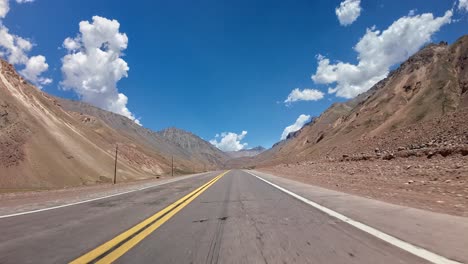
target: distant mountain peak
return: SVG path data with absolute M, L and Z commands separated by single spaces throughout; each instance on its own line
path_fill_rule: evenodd
M 262 146 L 258 146 L 253 148 L 240 150 L 241 151 L 263 151 L 267 149 Z
M 265 151 L 266 150 L 265 148 L 261 146 L 257 146 L 257 147 L 247 149 L 243 149 L 238 151 L 231 151 L 225 152 L 226 154 L 232 158 L 251 157 L 255 156 Z
M 221 151 L 208 142 L 204 140 L 198 136 L 190 132 L 174 127 L 170 127 L 157 132 L 156 133 L 172 144 L 178 145 L 185 150 L 191 155 L 196 156 L 201 156 L 210 160 L 216 160 L 216 162 L 220 164 L 224 162 L 228 157 Z

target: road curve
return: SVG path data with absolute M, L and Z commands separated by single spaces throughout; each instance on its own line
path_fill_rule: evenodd
M 302 202 L 243 171 L 229 171 L 225 176 L 212 173 L 140 191 L 54 210 L 0 219 L 0 263 L 66 263 L 78 259 L 122 234 L 148 219 L 152 219 L 144 231 L 140 231 L 112 246 L 107 254 L 113 254 L 120 250 L 122 254 L 115 258 L 115 263 L 427 263 L 424 260 L 353 227 Z M 130 247 L 128 242 L 144 233 L 144 237 Z M 106 256 L 102 256 L 94 262 L 103 261 Z

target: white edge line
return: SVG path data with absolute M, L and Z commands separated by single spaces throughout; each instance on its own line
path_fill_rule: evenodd
M 321 211 L 327 214 L 353 226 L 358 229 L 363 231 L 393 245 L 410 253 L 433 263 L 449 264 L 462 263 L 460 262 L 454 261 L 442 256 L 432 252 L 399 239 L 362 223 L 354 220 L 321 205 L 309 200 L 290 191 L 273 183 L 266 180 L 261 177 L 254 174 L 248 171 L 246 172 L 272 186 L 282 191 L 307 204 L 312 206 Z
M 181 178 L 172 179 L 165 182 L 159 183 L 152 185 L 140 188 L 133 190 L 123 192 L 109 195 L 90 199 L 72 203 L 66 204 L 50 207 L 34 210 L 16 213 L 13 214 L 3 215 L 0 216 L 0 219 L 18 216 L 35 213 L 51 210 L 77 205 L 94 201 L 108 198 L 121 195 L 139 191 L 171 183 L 175 182 L 189 178 L 203 175 L 208 173 L 202 173 L 204 174 L 199 174 L 191 175 Z

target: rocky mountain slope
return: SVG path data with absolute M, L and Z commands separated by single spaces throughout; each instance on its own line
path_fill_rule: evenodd
M 261 146 L 259 146 L 252 148 L 248 149 L 244 149 L 237 151 L 232 151 L 226 152 L 227 155 L 231 158 L 232 158 L 253 157 L 258 155 L 266 150 L 265 148 Z
M 141 179 L 167 174 L 170 170 L 172 156 L 174 156 L 176 173 L 186 173 L 218 168 L 222 162 L 223 156 L 205 157 L 172 142 L 159 134 L 139 126 L 127 118 L 93 107 L 87 104 L 56 98 L 45 93 L 28 83 L 18 75 L 13 66 L 1 59 L 0 80 L 0 185 L 3 190 L 34 189 L 44 189 L 112 181 L 113 173 L 115 146 L 119 145 L 118 181 Z
M 289 139 L 276 145 L 271 149 L 259 155 L 250 163 L 264 165 L 293 162 L 314 159 L 364 159 L 381 158 L 390 159 L 396 156 L 427 155 L 457 153 L 465 153 L 468 142 L 466 119 L 468 111 L 468 36 L 464 36 L 451 45 L 444 43 L 428 45 L 420 51 L 412 56 L 397 69 L 390 73 L 388 77 L 377 84 L 367 92 L 347 102 L 334 104 L 319 117 L 296 133 Z
M 216 169 L 223 165 L 225 161 L 228 157 L 221 151 L 216 148 L 208 142 L 189 132 L 174 128 L 170 128 L 157 132 L 150 130 L 138 125 L 127 118 L 117 114 L 97 108 L 88 104 L 81 102 L 58 98 L 62 107 L 68 111 L 92 116 L 102 121 L 120 133 L 131 139 L 153 148 L 156 151 L 162 153 L 167 156 L 173 156 L 178 160 L 187 160 L 192 162 L 191 167 L 195 167 L 198 170 L 203 169 Z
M 195 160 L 199 160 L 208 166 L 207 170 L 215 168 L 214 165 L 221 167 L 225 163 L 229 156 L 208 142 L 202 139 L 196 135 L 190 132 L 175 128 L 168 128 L 156 133 L 172 144 L 178 146 L 184 150 L 191 158 Z
M 243 160 L 234 164 L 251 167 L 284 177 L 327 188 L 397 204 L 439 212 L 463 216 L 468 216 L 468 45 L 468 36 L 464 36 L 451 45 L 444 43 L 429 45 L 411 57 L 385 79 L 378 83 L 368 91 L 347 102 L 334 104 L 320 116 L 284 141 L 278 143 L 271 149 L 249 160 Z

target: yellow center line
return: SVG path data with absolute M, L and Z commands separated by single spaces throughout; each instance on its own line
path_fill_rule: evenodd
M 84 255 L 69 263 L 75 264 L 82 263 L 111 263 L 127 252 L 142 240 L 153 232 L 200 195 L 222 177 L 230 171 L 226 171 L 180 199 L 157 213 L 131 228 Z

